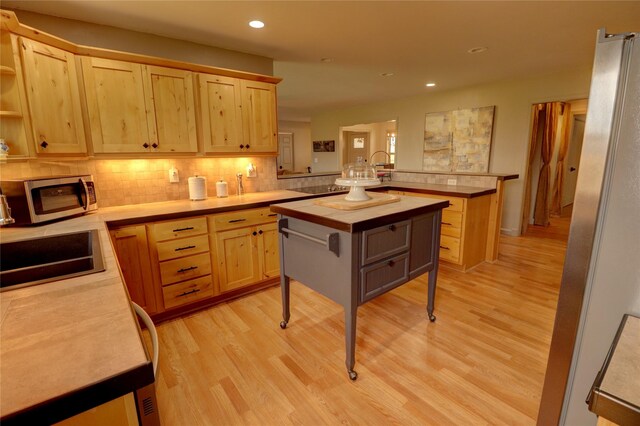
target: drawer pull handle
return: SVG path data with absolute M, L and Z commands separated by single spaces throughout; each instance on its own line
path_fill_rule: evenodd
M 452 226 L 452 223 L 446 222 L 441 222 L 442 225 L 445 225 Z
M 175 252 L 184 250 L 191 249 L 195 248 L 197 246 L 192 245 L 188 245 L 190 246 L 181 247 L 174 249 Z
M 277 213 L 272 213 L 274 214 L 268 214 L 268 217 L 273 217 L 277 216 Z
M 449 250 L 451 249 L 445 246 L 440 245 L 440 248 L 445 250 Z
M 391 260 L 388 261 L 388 266 L 393 267 L 395 265 L 395 261 Z
M 246 219 L 242 218 L 244 219 L 239 219 L 229 220 L 228 223 L 236 223 L 246 221 Z
M 175 297 L 180 297 L 187 296 L 187 295 L 196 293 L 200 291 L 200 289 L 194 289 L 180 294 Z
M 388 229 L 393 232 L 394 231 L 396 230 L 396 226 L 393 224 L 389 226 Z
M 183 231 L 192 230 L 195 228 L 193 227 L 184 227 L 186 228 L 181 228 L 175 229 L 171 232 L 179 232 Z
M 182 268 L 177 271 L 178 273 L 182 273 L 187 272 L 191 270 L 194 270 L 198 268 L 197 266 L 193 266 L 186 268 Z

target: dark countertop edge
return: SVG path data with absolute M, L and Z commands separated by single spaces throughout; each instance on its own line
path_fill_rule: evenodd
M 59 396 L 55 398 L 4 416 L 0 420 L 3 426 L 34 424 L 53 424 L 88 410 L 151 384 L 155 382 L 152 363 L 150 361 L 145 364 L 104 380 Z
M 519 178 L 519 174 L 515 173 L 471 173 L 437 172 L 432 172 L 409 170 L 392 170 L 392 172 L 403 173 L 425 174 L 438 175 L 464 176 L 494 177 L 500 180 L 510 180 Z
M 449 201 L 441 201 L 429 205 L 407 209 L 407 210 L 369 219 L 351 224 L 346 223 L 329 218 L 291 209 L 277 205 L 272 205 L 270 210 L 276 213 L 328 227 L 341 231 L 352 233 L 370 229 L 407 219 L 414 216 L 428 213 L 448 207 Z
M 611 346 L 608 352 L 602 367 L 595 379 L 588 397 L 586 401 L 590 411 L 598 415 L 618 424 L 640 424 L 640 407 L 619 398 L 601 389 L 601 385 L 626 324 L 629 317 L 635 315 L 625 314 L 622 319 Z
M 373 188 L 370 190 L 399 190 L 419 193 L 439 195 L 463 198 L 473 198 L 492 194 L 498 191 L 494 188 L 479 189 L 479 192 L 470 193 L 464 193 L 444 190 L 420 188 L 410 187 L 411 183 L 402 183 L 409 186 L 397 186 L 392 183 L 388 183 L 383 186 Z M 415 183 L 419 185 L 424 183 Z

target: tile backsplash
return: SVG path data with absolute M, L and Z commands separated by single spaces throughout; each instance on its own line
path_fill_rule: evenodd
M 166 159 L 100 159 L 78 160 L 30 160 L 22 162 L 11 162 L 0 165 L 0 179 L 6 179 L 75 174 L 90 174 L 94 176 L 99 205 L 103 207 L 184 199 L 188 199 L 188 177 L 197 175 L 207 177 L 207 195 L 215 198 L 215 182 L 221 178 L 228 182 L 230 195 L 235 194 L 237 189 L 235 173 L 242 173 L 245 192 L 260 192 L 278 189 L 276 177 L 276 159 L 272 157 L 241 157 L 239 158 L 188 158 Z M 180 181 L 176 183 L 169 183 L 169 170 L 172 166 L 178 170 Z M 253 163 L 257 170 L 257 178 L 247 178 L 246 170 L 249 163 Z

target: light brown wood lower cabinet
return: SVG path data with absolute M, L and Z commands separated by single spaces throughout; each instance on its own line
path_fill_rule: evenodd
M 396 194 L 448 200 L 451 205 L 443 210 L 441 227 L 440 258 L 456 268 L 464 271 L 485 261 L 491 200 L 489 195 L 471 198 L 455 197 L 395 190 L 388 192 Z
M 95 426 L 110 426 L 114 425 L 125 426 L 135 426 L 139 425 L 135 401 L 133 392 L 125 395 L 74 416 L 55 424 L 58 426 L 84 426 L 88 425 Z
M 279 275 L 279 258 L 278 251 L 276 219 L 268 207 L 213 215 L 209 216 L 209 223 L 212 230 L 212 239 L 216 248 L 216 267 L 218 274 L 219 287 L 221 293 L 247 286 Z
M 152 277 L 152 273 L 146 229 L 145 225 L 135 225 L 111 230 L 110 234 L 124 280 L 127 286 L 131 299 L 140 306 L 148 313 L 155 313 L 157 309 L 154 283 Z
M 242 294 L 242 288 L 261 283 L 279 276 L 278 234 L 275 215 L 267 207 L 221 213 L 208 216 L 187 217 L 183 219 L 153 222 L 111 229 L 110 233 L 123 276 L 132 299 L 151 314 L 161 314 L 166 317 L 176 316 L 168 311 L 180 312 L 194 303 L 227 293 L 232 297 Z

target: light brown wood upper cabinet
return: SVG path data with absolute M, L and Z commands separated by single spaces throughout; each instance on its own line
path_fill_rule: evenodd
M 87 152 L 80 102 L 78 81 L 73 54 L 26 38 L 21 37 L 19 41 L 22 54 L 30 116 L 37 154 L 82 154 Z
M 94 152 L 99 153 L 166 152 L 197 152 L 197 143 L 195 121 L 192 73 L 188 71 L 92 57 L 83 57 L 82 62 L 88 111 Z
M 199 74 L 200 105 L 202 113 L 202 129 L 205 153 L 277 153 L 277 125 L 275 84 L 249 81 L 228 77 L 205 74 Z
M 276 98 L 276 88 L 273 84 L 254 81 L 242 80 L 241 83 L 242 103 L 243 119 L 245 142 L 252 152 L 277 152 L 277 121 Z

